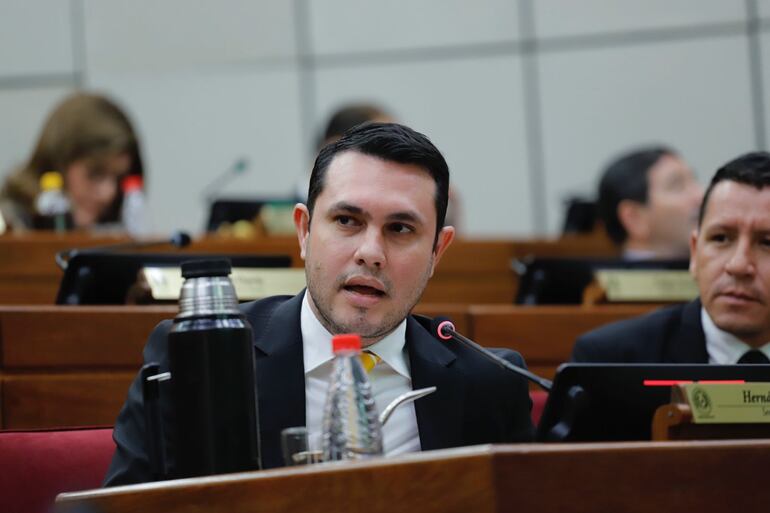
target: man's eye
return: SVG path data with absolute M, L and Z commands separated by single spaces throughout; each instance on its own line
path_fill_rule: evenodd
M 336 223 L 343 226 L 356 226 L 357 224 L 356 220 L 353 218 L 354 217 L 341 215 L 342 216 L 337 216 L 335 219 Z
M 709 239 L 710 241 L 719 243 L 727 241 L 727 234 L 717 233 L 715 234 L 710 235 Z
M 390 231 L 397 233 L 410 233 L 414 231 L 414 229 L 410 226 L 403 223 L 394 223 L 390 225 Z

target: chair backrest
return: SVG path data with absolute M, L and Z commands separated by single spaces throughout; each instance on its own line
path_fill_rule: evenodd
M 78 428 L 76 429 L 21 431 L 0 431 L 0 510 L 11 513 L 45 513 L 51 510 L 57 494 L 67 491 L 74 491 L 100 487 L 115 448 L 112 438 L 112 428 Z
M 542 390 L 530 390 L 529 394 L 532 401 L 531 418 L 534 425 L 537 426 L 539 422 L 543 412 L 544 407 L 548 397 L 548 393 Z

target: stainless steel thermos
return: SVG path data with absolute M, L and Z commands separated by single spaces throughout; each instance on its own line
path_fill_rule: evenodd
M 169 451 L 171 458 L 170 477 L 187 477 L 259 469 L 258 425 L 254 358 L 251 327 L 239 309 L 234 287 L 229 277 L 231 270 L 229 259 L 187 261 L 182 264 L 183 285 L 180 296 L 180 308 L 168 337 L 171 406 Z

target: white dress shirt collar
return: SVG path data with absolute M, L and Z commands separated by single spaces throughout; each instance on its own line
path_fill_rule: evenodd
M 307 290 L 302 300 L 301 315 L 301 329 L 303 341 L 303 356 L 305 375 L 333 358 L 331 343 L 332 336 L 320 322 L 313 312 L 309 304 Z M 406 318 L 394 330 L 381 340 L 364 349 L 374 352 L 381 360 L 403 377 L 410 379 L 410 373 L 405 351 Z
M 706 341 L 706 347 L 709 358 L 709 363 L 718 364 L 736 364 L 742 355 L 753 348 L 732 334 L 721 329 L 716 326 L 703 306 L 701 309 L 701 320 Z M 770 359 L 770 342 L 759 348 Z
M 311 450 L 320 450 L 322 446 L 323 414 L 325 402 L 331 376 L 333 355 L 331 345 L 332 335 L 321 325 L 309 305 L 309 299 L 306 293 L 303 299 L 301 310 L 301 329 L 303 340 L 303 360 L 305 368 L 305 412 Z M 412 390 L 408 361 L 405 348 L 406 321 L 403 321 L 395 330 L 382 340 L 368 348 L 384 360 L 369 372 L 369 378 L 372 388 L 372 394 L 379 413 L 392 401 L 402 394 Z M 421 446 L 414 402 L 396 409 L 391 418 L 383 428 L 384 451 L 386 455 L 392 455 L 419 451 Z

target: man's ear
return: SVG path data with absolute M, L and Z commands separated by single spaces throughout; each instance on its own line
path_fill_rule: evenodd
M 436 266 L 440 260 L 442 256 L 453 240 L 455 236 L 455 228 L 452 226 L 446 226 L 439 232 L 435 246 L 433 250 L 434 256 L 431 268 L 431 272 L 430 275 L 432 276 Z
M 294 208 L 293 213 L 293 218 L 300 248 L 300 256 L 304 261 L 306 254 L 306 250 L 307 240 L 309 233 L 310 215 L 307 206 L 301 203 L 297 203 Z
M 697 266 L 696 255 L 698 235 L 698 229 L 695 229 L 691 232 L 689 241 L 690 253 L 689 271 L 692 277 L 695 279 L 697 278 Z
M 645 242 L 649 240 L 650 234 L 650 225 L 647 206 L 641 203 L 633 200 L 623 200 L 618 204 L 617 211 L 617 215 L 620 223 L 628 234 L 628 239 L 635 241 L 640 241 Z

